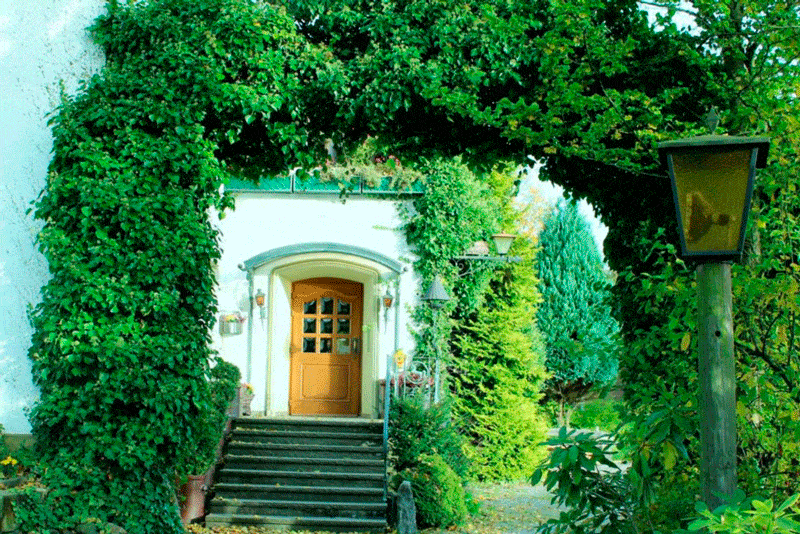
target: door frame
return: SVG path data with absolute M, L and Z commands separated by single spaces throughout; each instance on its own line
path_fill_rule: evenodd
M 391 347 L 381 349 L 379 331 L 380 318 L 379 299 L 383 281 L 397 276 L 396 262 L 389 264 L 375 261 L 376 252 L 367 257 L 339 252 L 317 252 L 292 255 L 286 254 L 269 262 L 253 267 L 250 284 L 254 291 L 260 289 L 265 292 L 267 301 L 264 312 L 264 318 L 260 320 L 258 309 L 252 314 L 251 373 L 253 381 L 258 381 L 265 386 L 265 401 L 259 406 L 254 406 L 254 412 L 274 416 L 288 415 L 289 391 L 289 351 L 291 339 L 291 287 L 293 282 L 310 278 L 340 278 L 362 283 L 364 292 L 363 297 L 361 383 L 361 417 L 376 417 L 382 400 L 378 398 L 378 383 L 385 371 L 378 357 Z M 348 252 L 357 247 L 345 247 Z

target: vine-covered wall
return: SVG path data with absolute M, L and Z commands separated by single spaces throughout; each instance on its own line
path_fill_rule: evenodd
M 220 256 L 218 231 L 209 222 L 208 209 L 224 212 L 233 203 L 219 188 L 227 176 L 257 164 L 266 172 L 313 161 L 312 140 L 321 133 L 307 130 L 303 124 L 323 100 L 335 98 L 336 70 L 327 66 L 323 53 L 296 36 L 293 22 L 279 7 L 226 0 L 191 2 L 170 0 L 122 5 L 112 1 L 92 31 L 107 57 L 105 68 L 76 97 L 65 97 L 52 121 L 54 147 L 45 190 L 35 205 L 35 218 L 43 223 L 38 243 L 53 276 L 42 290 L 42 302 L 33 310 L 32 374 L 41 396 L 29 415 L 44 467 L 43 482 L 53 489 L 45 505 L 54 511 L 37 519 L 39 529 L 65 528 L 94 517 L 119 524 L 131 533 L 163 533 L 181 531 L 173 497 L 174 474 L 183 472 L 204 431 L 203 424 L 211 402 L 207 379 L 212 356 L 208 335 L 216 313 L 213 265 Z

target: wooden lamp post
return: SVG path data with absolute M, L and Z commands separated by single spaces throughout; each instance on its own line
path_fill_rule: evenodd
M 697 262 L 700 405 L 701 473 L 702 498 L 712 510 L 732 496 L 736 488 L 736 392 L 731 285 L 731 262 L 741 258 L 756 168 L 765 168 L 769 147 L 769 137 L 739 137 L 720 135 L 708 135 L 660 143 L 658 149 L 662 163 L 669 170 L 681 240 L 681 257 Z

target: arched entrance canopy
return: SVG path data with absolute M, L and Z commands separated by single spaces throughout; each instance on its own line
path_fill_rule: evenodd
M 398 274 L 404 272 L 404 267 L 401 263 L 378 252 L 357 246 L 326 242 L 305 243 L 290 245 L 269 250 L 247 259 L 239 266 L 241 270 L 251 272 L 261 266 L 282 258 L 304 254 L 317 253 L 335 253 L 363 258 L 377 263 Z

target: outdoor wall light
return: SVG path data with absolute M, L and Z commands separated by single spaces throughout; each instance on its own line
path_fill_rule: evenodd
M 493 234 L 492 239 L 495 245 L 496 250 L 499 255 L 506 256 L 512 244 L 516 237 L 515 235 L 506 233 Z
M 260 315 L 263 320 L 265 317 L 265 295 L 260 288 L 254 297 L 256 305 L 260 308 Z
M 426 292 L 420 299 L 434 309 L 441 309 L 451 298 L 444 287 L 440 275 L 437 274 Z
M 392 306 L 394 299 L 390 292 L 387 290 L 383 297 L 382 298 L 383 304 L 384 306 L 387 310 L 392 307 Z
M 741 257 L 752 194 L 755 169 L 765 167 L 769 148 L 769 137 L 738 137 L 722 135 L 707 135 L 682 140 L 670 141 L 658 144 L 659 155 L 670 176 L 680 232 L 682 257 L 708 262 L 737 260 Z

